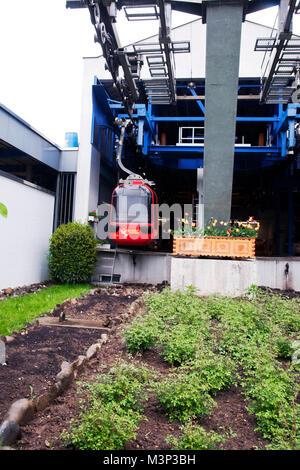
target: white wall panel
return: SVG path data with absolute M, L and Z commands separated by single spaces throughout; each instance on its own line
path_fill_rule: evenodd
M 17 181 L 8 178 L 0 174 L 0 201 L 5 204 L 8 210 L 8 217 L 4 218 L 0 216 L 0 289 L 11 287 L 17 287 L 46 280 L 48 276 L 48 266 L 47 257 L 49 246 L 49 239 L 52 233 L 53 222 L 54 204 L 55 199 L 53 195 Z

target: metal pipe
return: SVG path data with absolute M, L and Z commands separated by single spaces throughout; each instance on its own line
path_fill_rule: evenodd
M 119 167 L 126 173 L 131 176 L 132 175 L 137 176 L 137 177 L 142 179 L 143 178 L 139 175 L 134 174 L 133 172 L 125 167 L 121 161 L 125 135 L 126 129 L 128 125 L 131 121 L 128 119 L 124 121 L 120 120 L 116 118 L 115 123 L 119 125 L 120 125 L 121 128 L 119 142 L 116 159 L 117 162 Z

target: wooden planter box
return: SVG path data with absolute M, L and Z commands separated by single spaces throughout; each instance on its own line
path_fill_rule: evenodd
M 212 236 L 210 237 L 196 238 L 174 237 L 173 244 L 173 253 L 179 255 L 202 256 L 247 258 L 255 258 L 255 238 L 229 237 L 216 237 Z

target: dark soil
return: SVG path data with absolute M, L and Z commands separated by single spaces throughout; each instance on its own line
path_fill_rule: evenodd
M 74 361 L 81 352 L 85 353 L 88 347 L 99 339 L 100 335 L 99 330 L 77 329 L 41 326 L 30 331 L 25 335 L 16 337 L 13 342 L 6 345 L 7 360 L 7 366 L 0 366 L 0 419 L 2 420 L 12 402 L 21 398 L 32 398 L 33 395 L 39 395 L 53 384 L 55 376 L 59 372 L 62 361 Z
M 267 292 L 268 292 L 282 296 L 283 296 L 289 299 L 298 298 L 300 298 L 300 292 L 292 289 L 281 290 L 279 289 L 266 287 L 264 286 L 259 286 L 259 288 Z
M 5 382 L 0 374 L 0 392 L 2 401 L 2 389 L 7 399 L 0 402 L 3 410 L 14 398 L 30 397 L 29 385 L 33 386 L 35 393 L 39 393 L 53 378 L 58 371 L 61 361 L 65 359 L 70 360 L 85 352 L 87 347 L 99 337 L 99 331 L 56 327 L 41 327 L 14 341 L 11 346 L 17 354 L 22 349 L 22 361 L 18 362 L 16 355 L 14 364 L 9 356 L 11 370 Z M 33 421 L 22 427 L 22 435 L 15 448 L 28 450 L 65 449 L 65 444 L 61 438 L 61 433 L 64 429 L 69 430 L 69 422 L 80 414 L 78 386 L 74 381 L 69 389 L 46 409 L 38 413 Z M 256 425 L 254 417 L 247 413 L 247 405 L 239 387 L 232 387 L 228 390 L 220 393 L 215 398 L 218 405 L 210 415 L 202 419 L 200 424 L 206 429 L 222 433 L 221 427 L 226 430 L 231 430 L 237 437 L 230 437 L 223 446 L 229 450 L 240 450 L 263 449 L 266 443 L 255 430 Z M 170 450 L 164 438 L 170 433 L 177 437 L 181 434 L 179 421 L 169 422 L 166 415 L 153 396 L 150 396 L 144 411 L 147 420 L 142 422 L 137 434 L 136 440 L 126 443 L 125 450 Z M 65 310 L 66 317 L 91 318 L 98 318 L 102 315 L 109 315 L 114 319 L 129 308 L 131 302 L 142 293 L 143 289 L 123 288 L 86 297 Z M 128 359 L 126 347 L 120 334 L 123 324 L 113 329 L 106 344 L 102 346 L 97 356 L 89 362 L 78 380 L 83 381 L 93 381 L 104 365 L 110 367 L 118 357 Z M 155 350 L 148 350 L 141 357 L 137 356 L 134 360 L 144 364 L 160 373 L 164 378 L 171 370 Z M 47 351 L 43 348 L 52 348 Z
M 52 385 L 63 361 L 73 362 L 80 354 L 84 354 L 90 345 L 96 342 L 100 337 L 101 331 L 95 329 L 71 328 L 41 326 L 25 330 L 10 343 L 6 344 L 6 358 L 7 366 L 0 366 L 0 423 L 4 418 L 5 414 L 13 401 L 22 398 L 31 398 L 42 393 Z M 126 295 L 118 295 L 119 289 L 112 288 L 108 293 L 103 290 L 93 296 L 88 296 L 69 307 L 66 316 L 91 319 L 108 317 L 113 324 L 118 324 L 120 315 L 126 312 L 129 305 L 137 296 L 129 296 L 133 289 L 123 290 Z

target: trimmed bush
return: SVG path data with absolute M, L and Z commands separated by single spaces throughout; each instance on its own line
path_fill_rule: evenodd
M 58 283 L 69 283 L 74 284 L 89 281 L 94 269 L 94 264 L 96 260 L 96 239 L 93 231 L 89 225 L 76 222 L 75 223 L 69 222 L 68 224 L 60 225 L 50 239 L 49 264 L 49 269 L 51 278 Z

